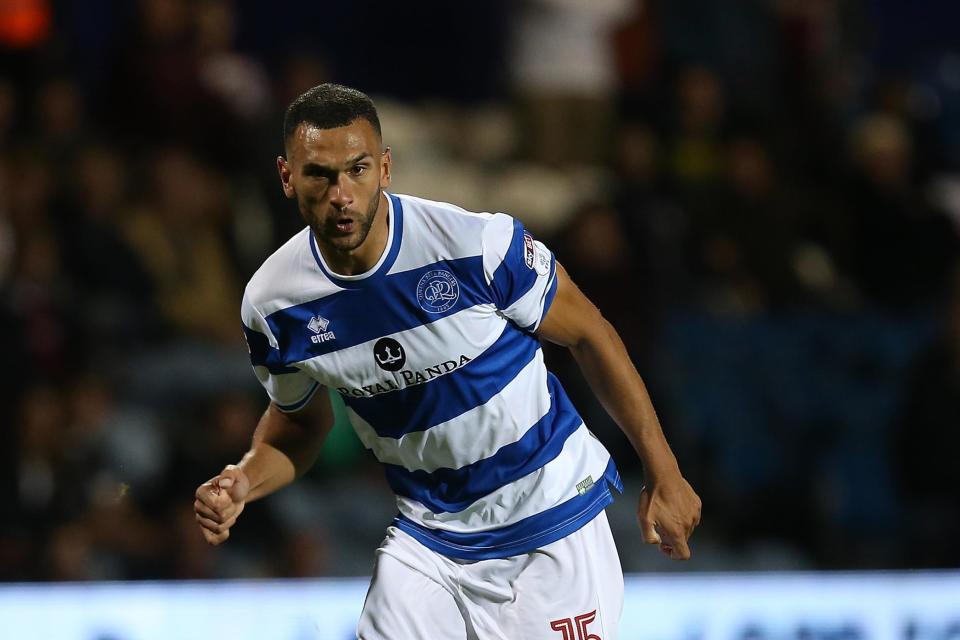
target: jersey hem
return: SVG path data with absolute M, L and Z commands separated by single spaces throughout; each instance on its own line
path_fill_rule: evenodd
M 515 539 L 508 538 L 502 542 L 487 545 L 469 544 L 471 538 L 497 536 L 498 530 L 475 533 L 458 533 L 433 529 L 418 524 L 401 514 L 394 519 L 393 524 L 413 537 L 426 547 L 448 557 L 466 560 L 481 560 L 506 557 L 527 553 L 563 538 L 582 528 L 614 500 L 610 487 L 622 493 L 623 487 L 612 457 L 603 478 L 585 495 L 575 497 L 553 508 L 563 519 L 538 532 Z M 587 505 L 569 516 L 563 517 L 565 508 L 576 501 L 586 501 Z M 526 521 L 522 520 L 503 529 L 521 528 Z M 544 512 L 531 516 L 527 520 L 543 516 Z M 511 534 L 504 532 L 507 537 Z

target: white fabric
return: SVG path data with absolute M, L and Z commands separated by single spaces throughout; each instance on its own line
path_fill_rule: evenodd
M 301 231 L 268 259 L 247 286 L 241 311 L 257 376 L 272 400 L 284 410 L 298 411 L 321 384 L 341 394 L 360 439 L 388 468 L 388 480 L 397 492 L 401 527 L 424 544 L 455 557 L 477 559 L 522 552 L 568 535 L 612 500 L 608 484 L 619 485 L 607 451 L 587 431 L 562 388 L 548 376 L 538 344 L 524 329 L 538 327 L 556 283 L 554 255 L 507 214 L 473 213 L 452 205 L 408 196 L 389 195 L 390 238 L 376 267 L 349 280 L 332 275 L 311 243 L 309 231 Z M 441 273 L 458 293 L 447 308 L 432 308 L 419 284 Z M 376 347 L 388 339 L 403 359 L 397 370 L 385 367 Z M 471 534 L 484 532 L 481 546 Z
M 609 453 L 581 422 L 580 427 L 567 438 L 559 455 L 539 469 L 477 500 L 459 512 L 434 513 L 415 500 L 399 495 L 396 501 L 401 514 L 434 529 L 463 533 L 485 531 L 515 524 L 544 510 L 544 505 L 562 504 L 578 495 L 577 484 L 589 478 L 594 483 L 605 483 L 604 472 L 610 460 Z M 564 523 L 554 523 L 558 527 Z
M 347 413 L 362 443 L 373 452 L 379 461 L 402 466 L 410 470 L 434 471 L 446 467 L 459 468 L 494 455 L 501 447 L 516 441 L 535 423 L 550 410 L 551 400 L 546 385 L 546 375 L 541 352 L 537 352 L 536 356 L 501 392 L 486 403 L 427 430 L 405 434 L 398 439 L 378 436 L 372 426 L 348 407 Z M 498 425 L 496 429 L 476 429 L 485 422 Z
M 376 342 L 383 337 L 390 337 L 397 340 L 403 345 L 407 359 L 404 370 L 420 370 L 448 359 L 458 360 L 461 355 L 474 360 L 496 341 L 503 331 L 506 321 L 496 315 L 493 304 L 480 304 L 439 319 L 404 331 L 382 335 L 368 341 L 300 362 L 298 366 L 323 384 L 347 396 L 343 389 L 361 389 L 366 385 L 386 384 L 389 379 L 400 388 L 407 386 L 401 372 L 389 372 L 379 368 L 371 355 Z M 449 345 L 446 351 L 438 352 L 438 345 Z
M 377 562 L 357 630 L 359 640 L 566 640 L 616 640 L 623 603 L 623 579 L 621 566 L 605 514 L 601 513 L 588 524 L 567 537 L 526 554 L 474 562 L 453 560 L 430 550 L 392 526 L 377 553 Z M 563 629 L 573 629 L 572 635 L 565 635 Z

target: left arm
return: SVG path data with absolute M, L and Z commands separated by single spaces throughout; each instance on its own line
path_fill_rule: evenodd
M 672 559 L 689 559 L 690 553 L 687 541 L 700 519 L 701 501 L 681 474 L 676 460 L 665 438 L 643 381 L 633 365 L 617 332 L 575 285 L 561 265 L 557 263 L 558 288 L 555 298 L 537 331 L 540 336 L 571 351 L 597 398 L 630 440 L 644 466 L 646 484 L 641 492 L 637 514 L 645 542 L 658 545 Z

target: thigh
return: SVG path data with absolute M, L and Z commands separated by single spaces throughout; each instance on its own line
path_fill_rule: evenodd
M 440 640 L 467 640 L 467 633 L 463 615 L 449 588 L 438 573 L 441 569 L 430 558 L 424 557 L 422 551 L 395 534 L 389 534 L 383 545 L 379 550 L 376 564 L 357 629 L 358 640 L 395 640 L 401 638 L 425 638 Z
M 615 545 L 605 515 L 602 511 L 591 523 L 569 536 L 533 553 L 515 584 L 516 597 L 504 622 L 512 629 L 511 637 L 538 640 L 615 640 L 623 603 L 623 576 Z

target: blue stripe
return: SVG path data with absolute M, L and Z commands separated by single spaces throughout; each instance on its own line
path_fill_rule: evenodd
M 312 386 L 302 399 L 289 405 L 283 405 L 277 404 L 276 406 L 283 412 L 288 413 L 297 411 L 304 407 L 313 397 L 315 393 L 320 386 L 319 382 L 314 382 Z
M 567 439 L 583 422 L 570 402 L 556 378 L 550 374 L 547 385 L 553 400 L 549 411 L 517 441 L 501 448 L 492 456 L 458 469 L 445 468 L 430 472 L 420 470 L 410 471 L 401 466 L 388 464 L 384 465 L 387 479 L 394 492 L 416 500 L 435 513 L 461 511 L 482 497 L 541 468 L 559 455 Z
M 457 533 L 428 528 L 413 522 L 401 514 L 394 519 L 394 524 L 415 538 L 427 547 L 449 557 L 471 560 L 502 558 L 527 553 L 563 538 L 581 528 L 613 501 L 610 485 L 622 494 L 623 487 L 612 457 L 605 471 L 603 480 L 598 480 L 588 491 L 561 504 L 508 526 L 493 530 L 473 533 Z
M 556 271 L 556 261 L 555 256 L 551 255 L 551 262 L 550 283 L 545 291 L 542 302 L 540 316 L 536 322 L 524 328 L 527 331 L 534 331 L 540 324 L 545 317 L 553 302 L 558 289 L 558 279 Z
M 264 366 L 274 375 L 290 373 L 296 373 L 298 369 L 286 366 L 283 362 L 279 350 L 272 347 L 266 335 L 249 328 L 244 323 L 242 326 L 249 350 L 251 362 L 254 366 Z
M 494 294 L 494 298 L 499 309 L 506 309 L 533 287 L 538 276 L 532 267 L 528 267 L 525 260 L 524 227 L 518 220 L 514 219 L 513 224 L 513 234 L 510 245 L 501 263 L 494 272 L 491 284 Z
M 324 264 L 319 253 L 315 236 L 311 228 L 309 236 L 310 247 L 316 262 L 321 271 L 333 282 L 344 289 L 356 289 L 361 288 L 377 280 L 385 274 L 387 274 L 394 263 L 400 250 L 403 225 L 403 209 L 401 201 L 397 196 L 387 193 L 389 199 L 393 206 L 393 220 L 391 246 L 390 252 L 376 272 L 365 278 L 358 280 L 351 280 L 343 279 L 328 270 Z
M 421 384 L 407 387 L 399 391 L 363 398 L 343 396 L 344 402 L 376 430 L 380 437 L 398 438 L 407 433 L 421 431 L 456 417 L 486 402 L 499 393 L 535 356 L 541 345 L 536 338 L 508 323 L 496 341 L 476 358 L 450 373 Z M 452 355 L 451 359 L 456 360 L 458 356 Z
M 288 365 L 364 343 L 377 338 L 424 325 L 471 307 L 492 302 L 491 295 L 483 275 L 482 256 L 473 256 L 441 261 L 381 278 L 376 287 L 361 287 L 339 291 L 329 296 L 277 311 L 267 316 L 266 322 L 277 339 L 282 364 Z M 455 304 L 440 313 L 423 310 L 417 299 L 418 283 L 425 273 L 434 270 L 445 270 L 450 272 L 458 282 L 459 296 Z M 310 342 L 314 333 L 306 327 L 313 316 L 321 316 L 329 320 L 328 331 L 334 332 L 335 338 L 318 344 Z

